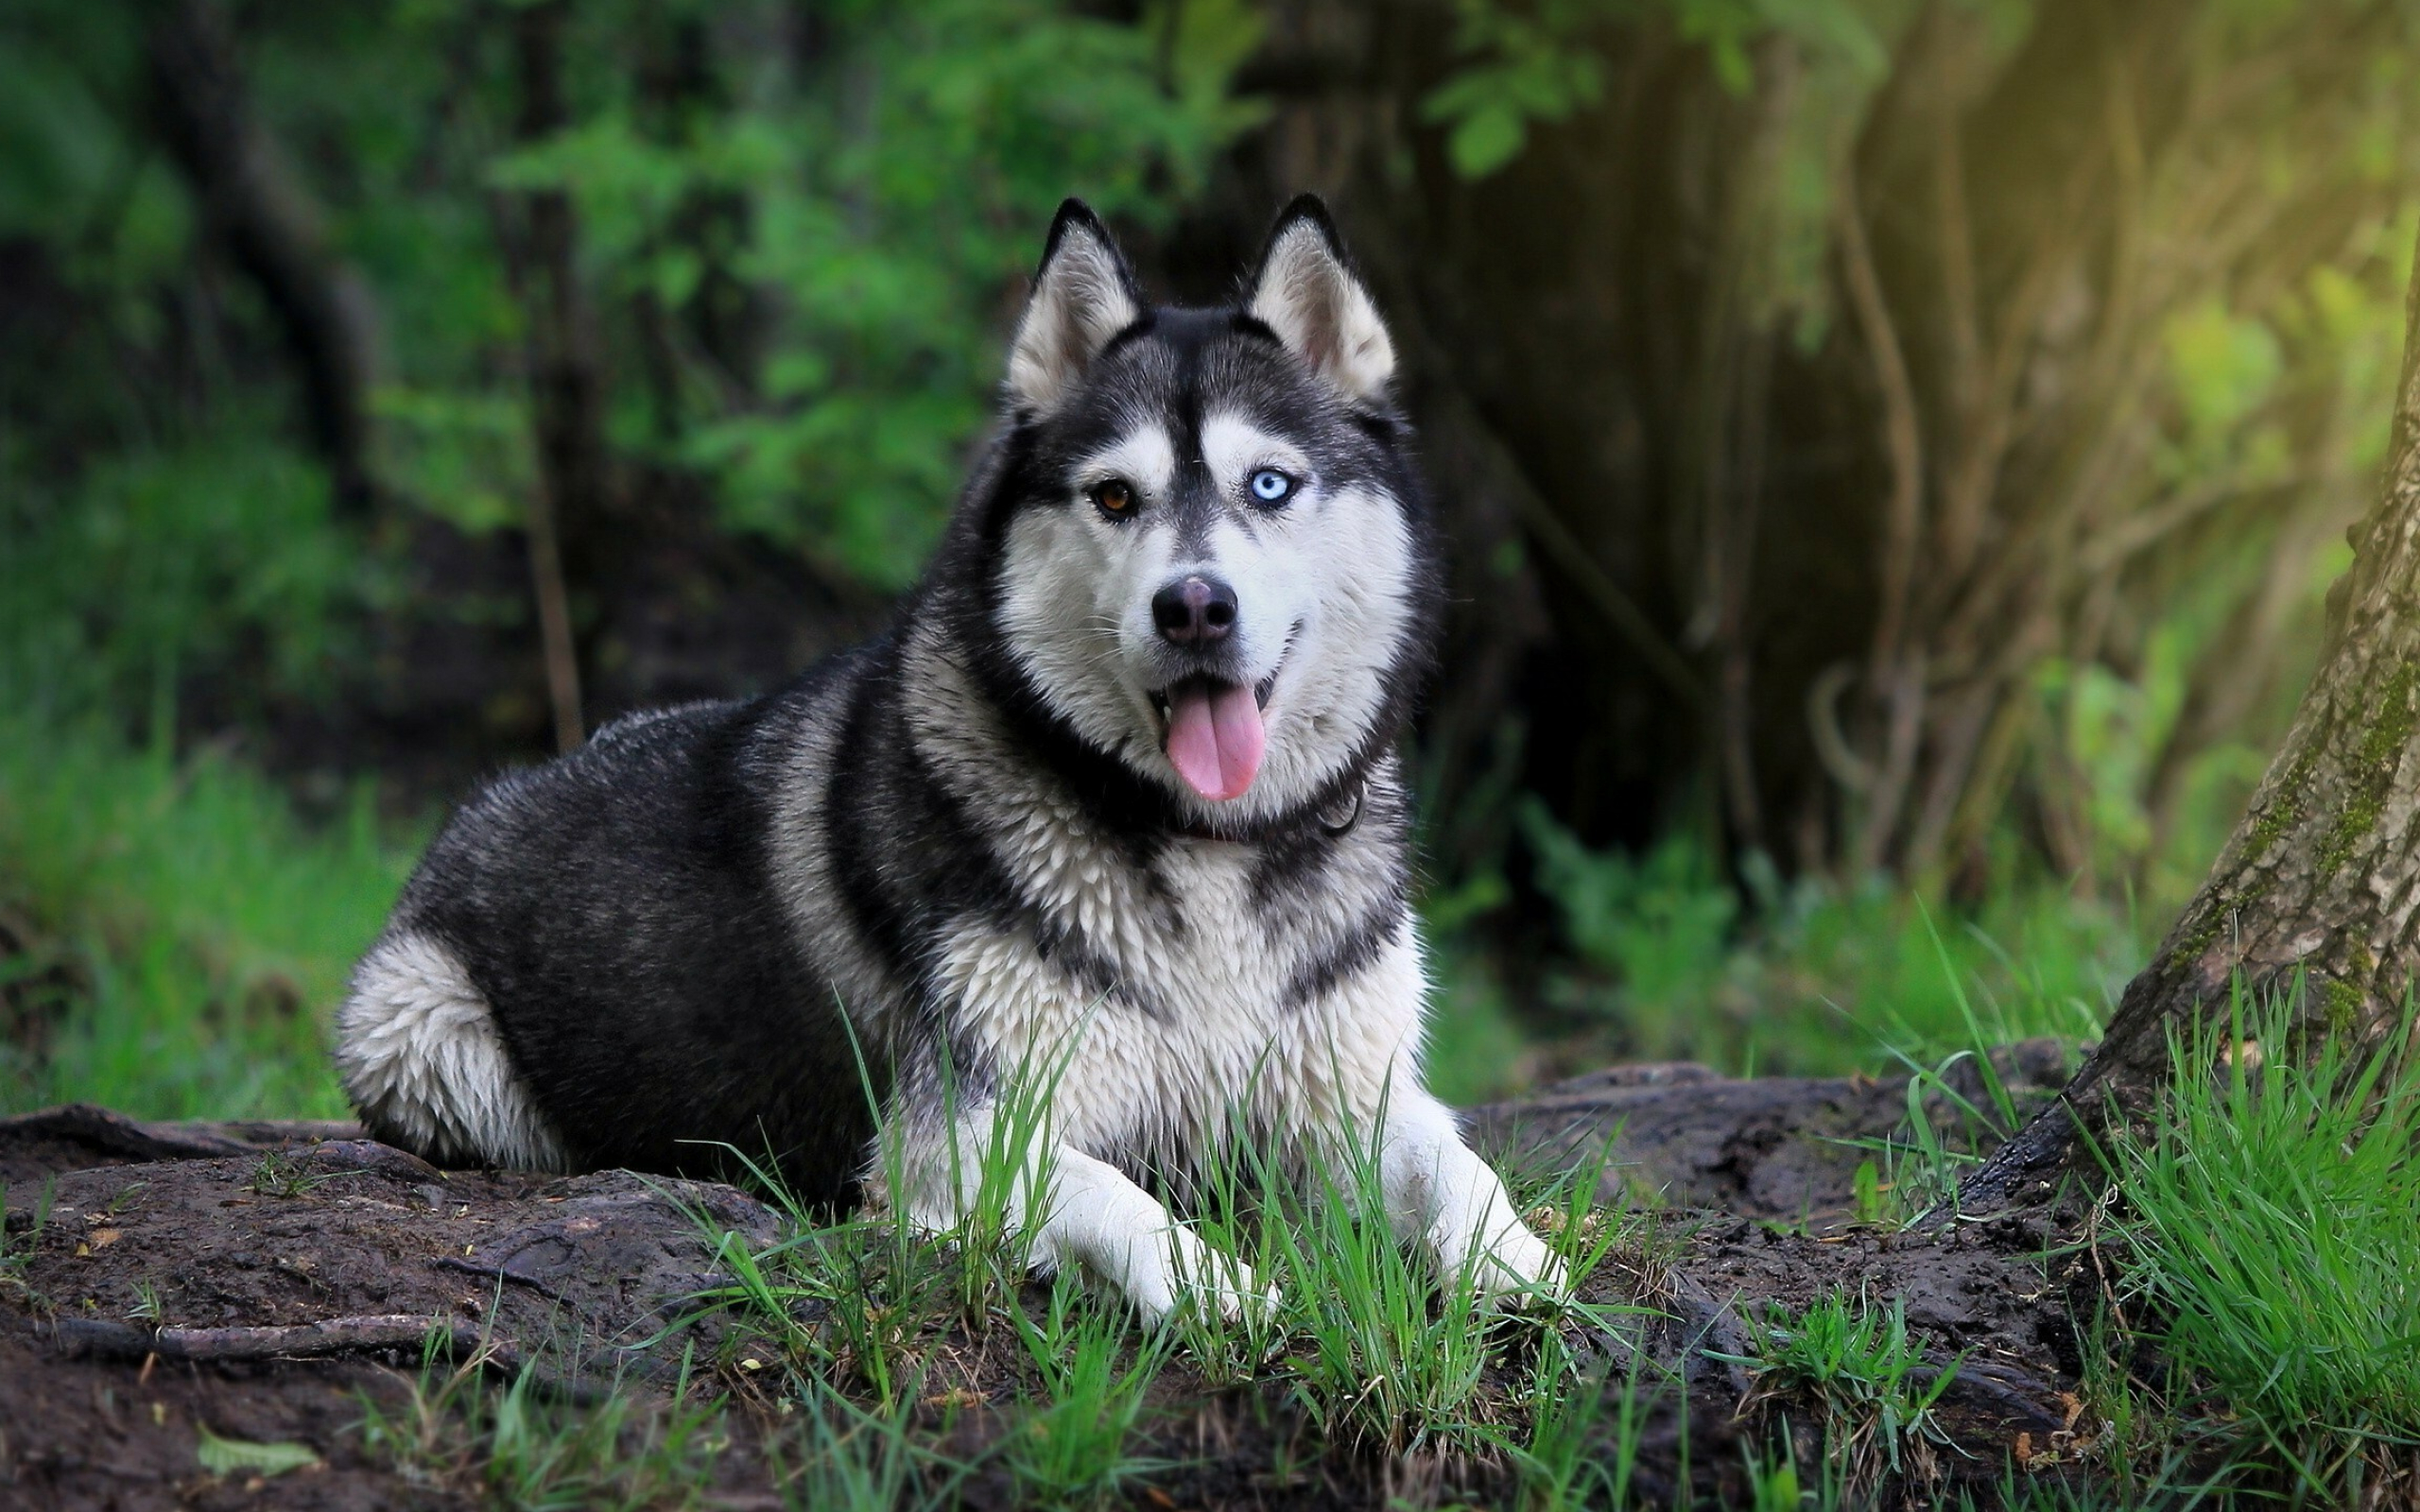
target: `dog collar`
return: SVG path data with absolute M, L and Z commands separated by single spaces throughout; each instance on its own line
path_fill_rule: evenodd
M 1316 821 L 1322 833 L 1331 839 L 1340 839 L 1356 828 L 1363 813 L 1365 782 L 1357 779 L 1349 787 L 1317 813 Z M 1220 833 L 1208 825 L 1199 822 L 1176 827 L 1174 832 L 1185 837 L 1200 840 L 1227 841 L 1236 837 Z
M 1318 821 L 1322 832 L 1331 839 L 1341 838 L 1357 825 L 1363 807 L 1364 782 L 1358 780 L 1318 815 Z

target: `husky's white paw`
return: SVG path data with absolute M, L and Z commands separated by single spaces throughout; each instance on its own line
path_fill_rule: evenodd
M 1275 1287 L 1260 1280 L 1244 1262 L 1208 1246 L 1182 1226 L 1167 1230 L 1167 1244 L 1150 1263 L 1132 1265 L 1121 1287 L 1146 1323 L 1158 1324 L 1186 1304 L 1215 1306 L 1220 1316 L 1231 1322 L 1254 1321 L 1272 1316 L 1279 1297 Z
M 1257 1325 L 1273 1317 L 1281 1298 L 1275 1285 L 1260 1280 L 1250 1266 L 1237 1258 L 1204 1244 L 1189 1232 L 1182 1229 L 1172 1231 L 1171 1259 L 1181 1300 L 1213 1307 L 1226 1322 Z
M 1466 1273 L 1471 1277 L 1474 1300 L 1486 1307 L 1517 1307 L 1560 1299 L 1567 1287 L 1564 1263 L 1527 1225 L 1515 1220 L 1484 1240 L 1476 1229 L 1459 1248 L 1440 1248 L 1441 1261 L 1447 1262 L 1449 1281 Z
M 1184 1295 L 1198 1303 L 1213 1306 L 1225 1322 L 1255 1329 L 1273 1320 L 1282 1302 L 1281 1294 L 1273 1284 L 1258 1282 L 1250 1270 L 1237 1263 L 1233 1279 L 1188 1289 Z

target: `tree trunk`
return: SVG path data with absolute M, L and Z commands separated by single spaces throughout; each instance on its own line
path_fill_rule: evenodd
M 544 187 L 524 196 L 519 242 L 508 250 L 523 309 L 541 484 L 528 501 L 527 530 L 542 647 L 558 748 L 571 751 L 584 739 L 579 674 L 567 593 L 565 559 L 591 566 L 582 548 L 594 540 L 610 507 L 610 476 L 603 434 L 603 387 L 594 320 L 577 268 L 577 217 L 567 190 Z M 568 9 L 558 0 L 524 8 L 515 18 L 515 48 L 522 106 L 515 134 L 525 146 L 543 142 L 568 125 L 562 76 L 562 34 Z
M 2100 1045 L 2051 1107 L 2033 1119 L 1963 1185 L 1961 1208 L 1980 1211 L 2042 1194 L 2073 1153 L 2076 1131 L 2144 1112 L 2167 1076 L 2171 1032 L 2201 1015 L 2225 1011 L 2237 972 L 2249 991 L 2282 990 L 2303 978 L 2298 1031 L 2375 1036 L 2394 1021 L 2420 972 L 2420 263 L 2405 302 L 2406 332 L 2391 451 L 2375 507 L 2352 534 L 2355 560 L 2329 595 L 2330 632 L 2318 672 L 2242 822 L 2149 966 L 2130 983 Z
M 339 509 L 358 515 L 374 498 L 369 455 L 368 393 L 373 380 L 376 346 L 367 287 L 327 247 L 320 215 L 257 116 L 224 19 L 208 0 L 167 0 L 154 8 L 146 38 L 159 136 L 191 183 L 207 227 L 259 290 L 277 319 L 301 373 L 311 438 L 330 469 Z

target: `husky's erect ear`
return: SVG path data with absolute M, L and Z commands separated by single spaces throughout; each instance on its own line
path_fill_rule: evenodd
M 1082 201 L 1070 198 L 1060 206 L 1011 346 L 1006 385 L 1012 403 L 1037 412 L 1049 410 L 1112 338 L 1142 317 L 1143 301 L 1131 271 L 1103 224 Z
M 1353 268 L 1323 203 L 1315 195 L 1300 195 L 1280 214 L 1266 246 L 1246 301 L 1249 313 L 1271 328 L 1289 350 L 1357 399 L 1378 398 L 1392 375 L 1395 360 L 1392 343 L 1372 299 Z

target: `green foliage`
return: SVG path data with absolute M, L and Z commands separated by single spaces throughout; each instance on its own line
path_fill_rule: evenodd
M 341 1116 L 348 1110 L 325 1059 L 324 1024 L 353 962 L 379 930 L 417 846 L 383 833 L 367 786 L 357 791 L 342 824 L 321 832 L 300 823 L 283 795 L 259 776 L 207 752 L 180 763 L 130 752 L 110 733 L 0 714 L 0 919 L 30 936 L 11 962 L 48 1026 L 39 1040 L 0 1043 L 0 1111 L 83 1098 L 146 1117 Z
M 1204 182 L 1214 152 L 1259 115 L 1227 88 L 1263 25 L 1246 0 L 1161 0 L 1129 22 L 1058 0 L 855 0 L 804 16 L 780 4 L 615 3 L 574 8 L 563 42 L 563 129 L 526 141 L 511 18 L 465 0 L 429 0 L 332 11 L 268 11 L 242 19 L 241 59 L 255 108 L 378 320 L 375 466 L 393 492 L 472 530 L 516 522 L 534 482 L 524 307 L 514 274 L 519 196 L 558 189 L 571 197 L 611 447 L 622 460 L 702 477 L 731 528 L 765 534 L 876 589 L 900 588 L 920 569 L 989 411 L 1002 339 L 1052 207 L 1072 191 L 1129 226 L 1161 228 Z M 190 328 L 197 314 L 268 350 L 280 335 L 245 283 L 196 284 L 190 195 L 148 138 L 141 9 L 31 0 L 0 25 L 0 236 L 29 237 L 106 324 L 68 352 L 90 371 L 0 374 L 16 419 L 45 443 L 179 450 L 189 432 L 241 451 L 264 446 L 292 398 L 222 358 L 198 369 L 173 342 L 220 338 Z M 206 410 L 248 395 L 275 398 L 236 417 Z M 220 508 L 241 507 L 241 489 L 216 491 Z M 127 384 L 127 367 L 171 382 Z
M 1891 44 L 1915 10 L 1903 0 L 1458 0 L 1455 48 L 1463 62 L 1421 102 L 1422 119 L 1447 128 L 1447 155 L 1458 175 L 1483 180 L 1512 163 L 1526 147 L 1532 125 L 1559 123 L 1603 99 L 1609 62 L 1641 27 L 1666 25 L 1683 43 L 1703 49 L 1719 81 L 1735 97 L 1756 92 L 1754 50 L 1769 38 L 1789 43 L 1795 66 L 1790 85 L 1766 88 L 1760 103 L 1777 112 L 1769 184 L 1759 186 L 1763 224 L 1754 241 L 1758 265 L 1749 285 L 1756 323 L 1789 315 L 1809 345 L 1824 327 L 1828 228 L 1840 159 L 1852 142 L 1860 111 L 1887 77 Z
M 1587 849 L 1533 802 L 1521 815 L 1537 861 L 1537 884 L 1555 902 L 1577 969 L 1548 971 L 1545 997 L 1580 1028 L 1604 1031 L 1613 1055 L 1699 1059 L 1722 1068 L 1800 1075 L 1876 1071 L 2035 1036 L 2086 1040 L 2150 947 L 2130 920 L 2012 866 L 1979 910 L 1939 930 L 1918 897 L 1876 883 L 1851 889 L 1812 878 L 1786 887 L 1752 861 L 1758 908 L 1750 916 L 1703 848 L 1687 838 L 1668 839 L 1643 858 Z
M 1468 939 L 1443 934 L 1431 940 L 1433 988 L 1425 1029 L 1424 1085 L 1443 1100 L 1453 1106 L 1469 1106 L 1494 1099 L 1517 1088 L 1531 1040 L 1494 963 Z
M 2178 1371 L 2181 1393 L 2208 1404 L 2207 1431 L 2256 1451 L 2306 1484 L 2357 1491 L 2363 1469 L 2402 1462 L 2420 1438 L 2420 1296 L 2410 1283 L 2411 1236 L 2420 1225 L 2420 1069 L 2398 1032 L 2369 1047 L 2331 1034 L 2309 1043 L 2291 1031 L 2301 1006 L 2298 992 L 2252 999 L 2238 988 L 2227 1014 L 2171 1036 L 2175 1074 L 2154 1128 L 2114 1148 L 2110 1165 L 2128 1211 L 2126 1287 Z
M 1074 190 L 1110 217 L 1157 227 L 1201 183 L 1212 152 L 1254 116 L 1226 96 L 1226 76 L 1258 40 L 1259 17 L 1237 0 L 1168 0 L 1138 26 L 1103 20 L 1049 0 L 932 0 L 880 5 L 860 1 L 820 11 L 828 59 L 788 69 L 769 55 L 717 60 L 730 75 L 729 98 L 663 99 L 644 77 L 590 79 L 576 123 L 545 142 L 492 156 L 478 174 L 492 188 L 566 190 L 579 209 L 585 253 L 613 306 L 663 325 L 666 311 L 696 317 L 698 330 L 648 353 L 654 395 L 633 382 L 615 393 L 612 435 L 620 447 L 708 475 L 729 525 L 802 545 L 827 565 L 885 590 L 904 586 L 921 567 L 959 484 L 967 447 L 989 416 L 1005 323 L 1053 207 Z M 661 14 L 607 12 L 596 52 L 619 57 L 647 26 L 711 26 L 711 38 L 779 35 L 776 9 L 677 6 Z M 389 407 L 408 420 L 428 414 L 426 400 Z M 747 340 L 704 335 L 738 320 Z M 419 430 L 441 456 L 441 426 Z
M 527 415 L 517 395 L 472 388 L 418 387 L 389 383 L 372 396 L 372 406 L 379 421 L 380 470 L 429 511 L 461 531 L 475 534 L 521 524 L 529 492 L 539 485 Z
M 1620 850 L 1588 851 L 1543 805 L 1531 798 L 1520 808 L 1520 822 L 1536 858 L 1536 880 L 1562 911 L 1565 938 L 1582 958 L 1619 974 L 1632 997 L 1642 1003 L 1677 1004 L 1705 994 L 1707 970 L 1721 963 L 1738 909 L 1737 895 L 1717 872 L 1707 850 L 1682 837 L 1668 839 L 1635 861 Z
M 1733 94 L 1745 94 L 1755 84 L 1752 47 L 1771 33 L 1789 37 L 1820 59 L 1839 59 L 1862 78 L 1877 80 L 1887 69 L 1887 46 L 1869 11 L 1881 12 L 1892 25 L 1903 20 L 1909 7 L 1894 3 L 1859 5 L 1853 0 L 1536 0 L 1519 8 L 1500 0 L 1458 0 L 1455 49 L 1469 60 L 1422 102 L 1423 119 L 1448 125 L 1448 152 L 1456 171 L 1466 178 L 1482 180 L 1510 163 L 1525 147 L 1530 122 L 1559 122 L 1602 98 L 1605 81 L 1603 34 L 1616 26 L 1663 21 L 1685 43 L 1703 47 L 1719 79 Z
M 353 650 L 345 612 L 379 591 L 378 570 L 330 520 L 328 486 L 320 470 L 290 449 L 247 437 L 165 451 L 133 450 L 97 461 L 63 491 L 20 476 L 11 488 L 0 455 L 0 696 L 19 711 L 75 718 L 106 710 L 148 709 L 153 739 L 172 738 L 179 680 L 192 670 L 243 668 L 238 712 L 256 713 L 274 696 L 324 693 L 340 656 Z
M 1474 58 L 1422 103 L 1423 119 L 1449 125 L 1448 150 L 1456 170 L 1468 179 L 1485 178 L 1512 162 L 1524 148 L 1530 121 L 1559 121 L 1602 97 L 1604 60 L 1581 42 L 1617 9 L 1608 0 L 1542 0 L 1530 13 L 1516 12 L 1492 0 L 1461 0 L 1458 6 L 1456 51 Z
M 2282 459 L 2283 440 L 2272 428 L 2247 438 L 2240 427 L 2272 394 L 2284 368 L 2282 350 L 2274 334 L 2260 319 L 2234 315 L 2213 297 L 2170 316 L 2164 335 L 2172 388 L 2181 409 L 2187 445 L 2249 444 L 2267 457 Z M 2208 466 L 2208 458 L 2178 457 L 2179 468 L 2196 461 Z
M 118 8 L 72 5 L 63 0 L 23 0 L 0 25 L 0 239 L 26 238 L 59 249 L 60 271 L 78 289 L 115 290 L 166 276 L 186 254 L 195 217 L 171 168 L 152 151 L 128 115 L 140 42 Z M 120 330 L 124 335 L 158 335 L 137 319 Z

